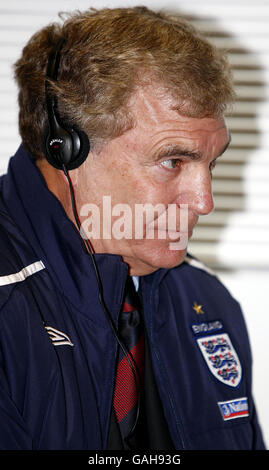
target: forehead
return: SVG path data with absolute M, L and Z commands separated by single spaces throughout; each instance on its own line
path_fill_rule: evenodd
M 139 140 L 143 145 L 160 146 L 170 140 L 175 140 L 179 141 L 184 140 L 185 144 L 192 146 L 205 146 L 213 144 L 222 147 L 229 141 L 229 133 L 223 116 L 216 117 L 196 118 L 184 116 L 175 109 L 175 101 L 158 86 L 153 87 L 141 87 L 133 97 L 130 103 L 131 111 L 135 119 L 134 138 Z

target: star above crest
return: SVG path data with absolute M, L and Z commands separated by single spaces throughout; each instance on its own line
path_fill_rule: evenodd
M 204 311 L 202 309 L 202 305 L 198 305 L 196 301 L 194 301 L 193 307 L 192 307 L 194 311 L 198 314 L 204 314 Z

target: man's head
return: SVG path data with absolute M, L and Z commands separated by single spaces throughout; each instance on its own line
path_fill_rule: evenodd
M 128 204 L 134 216 L 135 204 L 162 204 L 165 213 L 170 203 L 179 208 L 175 217 L 177 222 L 176 230 L 180 231 L 179 210 L 180 204 L 189 204 L 189 233 L 200 215 L 210 212 L 213 206 L 211 192 L 210 173 L 215 158 L 224 150 L 228 140 L 223 114 L 227 104 L 234 99 L 229 70 L 225 59 L 190 26 L 181 19 L 155 13 L 145 8 L 92 10 L 72 15 L 61 25 L 51 25 L 34 35 L 25 48 L 21 59 L 17 61 L 15 72 L 19 86 L 20 130 L 24 146 L 38 162 L 39 166 L 47 177 L 50 189 L 55 192 L 68 212 L 63 191 L 56 187 L 61 181 L 56 169 L 48 170 L 42 156 L 42 138 L 47 122 L 44 94 L 44 78 L 49 53 L 62 36 L 65 40 L 62 50 L 57 83 L 50 84 L 58 100 L 58 108 L 61 119 L 71 125 L 75 125 L 88 134 L 92 144 L 92 150 L 82 166 L 70 172 L 75 189 L 79 208 L 88 203 L 101 205 L 103 196 L 110 196 L 112 208 L 115 204 Z M 161 240 L 128 238 L 122 240 L 101 238 L 93 241 L 94 250 L 121 254 L 131 267 L 132 274 L 146 274 L 160 267 L 171 267 L 182 262 L 185 250 L 171 252 L 166 234 Z M 151 230 L 160 215 L 152 217 L 147 228 Z

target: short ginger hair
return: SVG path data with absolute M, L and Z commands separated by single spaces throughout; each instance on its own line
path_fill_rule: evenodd
M 65 40 L 62 48 L 57 82 L 51 83 L 51 88 L 57 97 L 59 116 L 70 125 L 74 125 L 87 133 L 92 142 L 109 140 L 122 134 L 135 125 L 131 109 L 127 106 L 130 99 L 146 77 L 154 85 L 157 81 L 173 98 L 178 111 L 193 117 L 212 116 L 224 112 L 228 104 L 235 100 L 230 69 L 226 58 L 188 23 L 181 17 L 152 11 L 145 7 L 135 7 L 79 11 L 71 12 L 62 23 L 53 23 L 43 28 L 32 36 L 22 51 L 22 56 L 14 65 L 15 76 L 19 89 L 19 129 L 24 148 L 36 159 L 42 158 L 42 139 L 47 123 L 47 115 L 45 103 L 45 74 L 49 54 L 61 38 Z

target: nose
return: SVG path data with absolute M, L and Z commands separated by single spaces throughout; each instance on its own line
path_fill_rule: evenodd
M 212 192 L 212 186 L 211 175 L 207 167 L 206 169 L 200 170 L 195 176 L 193 173 L 191 181 L 189 181 L 189 186 L 187 192 L 188 196 L 187 201 L 189 208 L 198 216 L 204 215 L 208 215 L 214 208 L 214 202 Z
M 196 211 L 198 215 L 208 215 L 214 208 L 214 202 L 212 192 L 212 188 L 211 177 L 207 178 L 208 181 L 203 181 L 203 183 L 201 183 L 197 189 L 197 193 L 196 197 L 194 201 L 195 206 L 194 208 Z

